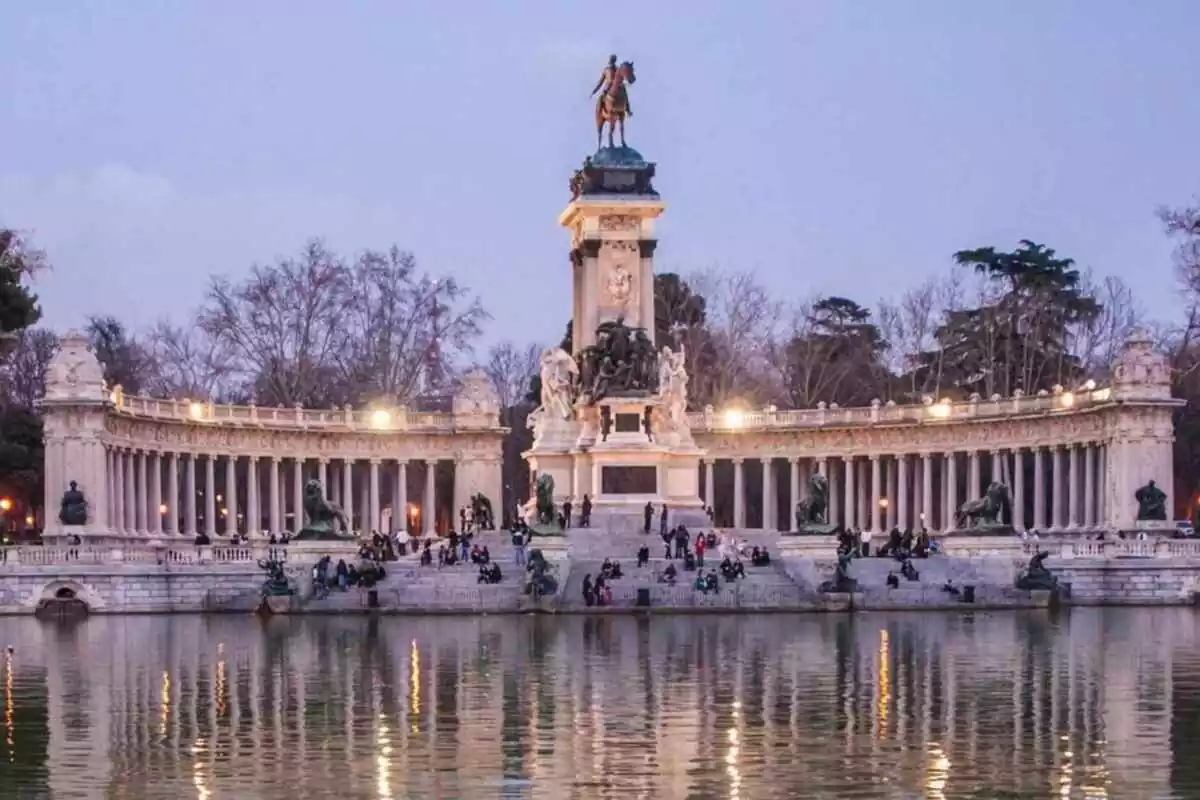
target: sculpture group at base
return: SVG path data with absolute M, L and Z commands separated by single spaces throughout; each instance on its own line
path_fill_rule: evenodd
M 846 551 L 838 553 L 838 560 L 832 580 L 824 581 L 817 590 L 822 593 L 852 593 L 858 590 L 857 581 L 848 574 L 853 555 L 853 551 Z
M 797 532 L 803 534 L 827 534 L 833 530 L 827 519 L 828 497 L 828 479 L 824 474 L 815 473 L 809 478 L 807 495 L 805 499 L 797 504 L 795 515 Z
M 263 584 L 261 590 L 263 597 L 288 596 L 296 594 L 284 572 L 283 562 L 273 559 L 261 559 L 256 563 L 267 575 L 267 579 Z
M 72 526 L 81 526 L 87 524 L 88 508 L 84 493 L 78 489 L 77 481 L 70 481 L 68 490 L 62 496 L 59 520 L 63 525 Z
M 1168 496 L 1157 487 L 1154 480 L 1149 480 L 1147 484 L 1135 490 L 1135 499 L 1138 504 L 1137 521 L 1166 521 L 1167 517 L 1166 501 Z
M 1038 590 L 1053 591 L 1058 589 L 1058 580 L 1043 563 L 1049 556 L 1048 551 L 1036 552 L 1030 560 L 1027 569 L 1018 577 L 1015 588 L 1023 590 Z

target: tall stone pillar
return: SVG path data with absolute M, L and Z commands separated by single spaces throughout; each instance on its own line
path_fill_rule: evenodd
M 1084 445 L 1084 506 L 1082 522 L 1088 528 L 1094 527 L 1096 523 L 1096 514 L 1095 501 L 1096 497 L 1095 484 L 1095 450 L 1093 442 L 1089 442 Z
M 991 452 L 991 482 L 1007 482 L 1003 473 L 1001 450 L 994 448 Z
M 923 527 L 929 530 L 935 530 L 933 492 L 932 454 L 924 451 L 921 455 L 922 463 L 922 501 Z M 940 529 L 947 529 L 944 521 Z
M 1051 530 L 1061 530 L 1064 525 L 1065 512 L 1064 505 L 1064 473 L 1063 450 L 1061 445 L 1053 445 L 1052 450 L 1052 491 Z
M 318 459 L 318 475 L 317 479 L 321 485 L 323 494 L 327 497 L 331 497 L 328 479 L 328 458 L 323 456 Z
M 367 472 L 360 483 L 359 492 L 358 505 L 361 522 L 361 530 L 364 535 L 369 534 L 373 529 L 371 520 L 370 497 L 369 463 Z
M 1023 448 L 1015 447 L 1012 452 L 1013 460 L 1013 498 L 1012 519 L 1011 523 L 1016 531 L 1020 532 L 1025 530 L 1024 506 L 1025 500 L 1023 458 Z
M 246 481 L 247 489 L 245 533 L 250 537 L 261 537 L 261 509 L 259 497 L 259 481 L 258 456 L 252 455 L 248 457 L 247 470 L 247 477 Z
M 704 467 L 705 473 L 704 478 L 705 484 L 705 504 L 715 512 L 716 505 L 714 495 L 715 488 L 714 483 L 714 461 L 711 457 L 704 460 Z
M 137 534 L 136 513 L 137 503 L 135 473 L 135 453 L 131 450 L 125 454 L 125 496 L 124 500 L 125 508 L 125 529 L 127 534 Z
M 215 469 L 215 457 L 210 453 L 205 456 L 205 532 L 210 537 L 216 536 L 216 492 Z
M 237 456 L 232 453 L 226 456 L 225 485 L 225 525 L 226 535 L 239 533 L 238 516 L 237 469 Z
M 393 499 L 393 531 L 397 533 L 403 533 L 407 531 L 408 512 L 407 491 L 407 460 L 398 459 Z M 492 502 L 499 504 L 493 508 L 494 513 L 498 513 L 501 501 L 498 499 Z M 499 524 L 499 517 L 496 522 Z
M 898 464 L 894 457 L 882 456 L 884 475 L 884 497 L 888 500 L 885 509 L 883 527 L 879 530 L 889 530 L 895 527 L 898 513 L 898 497 L 900 489 L 898 478 Z
M 150 494 L 147 512 L 149 519 L 149 533 L 155 537 L 160 537 L 163 531 L 162 494 L 162 462 L 160 453 L 154 452 L 149 456 L 150 460 L 149 470 L 150 476 Z
M 1073 529 L 1078 527 L 1080 515 L 1080 475 L 1078 454 L 1079 446 L 1071 444 L 1067 446 L 1068 454 L 1068 471 L 1066 476 L 1068 492 L 1067 510 L 1068 514 L 1067 527 Z
M 181 533 L 179 522 L 180 518 L 179 465 L 179 453 L 174 451 L 169 454 L 168 471 L 168 499 L 166 504 L 168 508 L 166 521 L 167 525 L 167 533 L 177 535 Z
M 436 460 L 427 458 L 425 462 L 426 469 L 423 506 L 421 512 L 422 526 L 427 534 L 436 534 L 436 496 L 435 492 L 436 484 L 435 476 Z
M 114 528 L 116 532 L 122 534 L 126 533 L 125 520 L 125 485 L 124 452 L 116 448 L 113 453 L 114 459 Z M 47 506 L 51 510 L 54 506 Z
M 775 504 L 772 494 L 772 458 L 762 458 L 762 530 L 771 530 L 773 526 L 775 513 L 774 508 Z
M 1034 490 L 1033 523 L 1035 531 L 1042 533 L 1046 531 L 1046 517 L 1044 455 L 1044 448 L 1040 446 L 1033 446 L 1034 458 Z
M 379 460 L 372 457 L 370 461 L 370 500 L 369 504 L 370 524 L 365 528 L 369 531 L 379 531 L 381 514 Z
M 981 481 L 981 468 L 979 451 L 974 449 L 969 452 L 969 463 L 968 467 L 969 473 L 967 495 L 966 500 L 973 500 L 982 496 Z
M 735 456 L 732 460 L 734 467 L 733 528 L 745 528 L 745 499 L 744 476 L 744 459 Z
M 341 495 L 342 503 L 342 507 L 350 523 L 351 530 L 355 530 L 354 523 L 353 478 L 353 468 L 354 462 L 348 459 L 343 461 L 342 468 L 342 491 Z M 426 511 L 422 509 L 423 519 Z
M 304 511 L 303 513 L 304 457 L 297 457 L 293 460 L 292 527 L 293 533 L 297 533 L 303 527 Z
M 858 527 L 858 518 L 855 512 L 855 464 L 853 456 L 845 456 L 843 459 L 845 479 L 844 496 L 844 528 L 848 530 Z
M 896 457 L 897 491 L 895 500 L 896 506 L 896 515 L 899 527 L 903 530 L 912 527 L 909 515 L 909 492 L 908 455 L 900 454 Z
M 954 450 L 945 454 L 945 465 L 946 469 L 944 479 L 946 505 L 945 509 L 946 515 L 943 530 L 954 530 L 957 526 L 957 514 L 958 510 L 957 493 L 957 454 Z
M 268 511 L 269 533 L 279 536 L 283 531 L 280 502 L 280 460 L 279 456 L 271 455 L 269 464 L 268 483 L 269 504 Z
M 116 530 L 116 499 L 115 456 L 112 447 L 105 447 L 105 490 L 107 497 L 106 515 L 103 519 L 104 525 L 111 530 Z
M 788 458 L 789 468 L 789 502 L 787 508 L 787 525 L 786 529 L 789 531 L 796 531 L 795 513 L 795 509 L 800 500 L 800 487 L 798 457 L 792 456 Z
M 139 535 L 146 535 L 148 530 L 147 519 L 148 482 L 147 455 L 146 451 L 142 450 L 135 453 L 136 465 L 136 477 L 135 496 L 136 500 L 135 515 L 135 522 L 136 530 Z
M 197 534 L 197 509 L 196 505 L 197 497 L 196 462 L 196 455 L 193 451 L 186 454 L 185 492 L 184 505 L 184 534 L 193 539 Z
M 882 531 L 881 508 L 878 500 L 882 496 L 880 455 L 870 455 L 871 469 L 871 532 L 878 532 Z

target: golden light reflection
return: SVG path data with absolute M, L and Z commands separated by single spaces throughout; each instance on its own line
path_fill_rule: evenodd
M 14 720 L 13 675 L 12 653 L 8 651 L 6 655 L 5 672 L 5 716 L 6 744 L 8 748 L 10 763 L 15 759 L 15 724 Z
M 725 759 L 727 772 L 730 782 L 729 796 L 731 800 L 739 799 L 742 778 L 738 764 L 740 751 L 740 735 L 738 729 L 741 705 L 740 701 L 735 701 L 732 705 L 732 721 L 727 733 L 729 744 Z
M 162 687 L 160 695 L 161 715 L 159 733 L 160 737 L 165 737 L 167 732 L 170 710 L 171 683 L 168 671 L 164 670 L 162 676 Z
M 929 758 L 926 766 L 925 797 L 929 800 L 946 800 L 945 789 L 948 781 L 951 763 L 941 746 L 934 742 L 929 749 Z
M 223 656 L 223 643 L 219 643 L 217 649 L 219 659 L 217 664 L 216 675 L 216 684 L 215 688 L 217 709 L 217 713 L 219 717 L 225 716 L 227 708 L 226 695 L 227 689 L 226 680 L 226 662 Z
M 377 792 L 381 800 L 391 800 L 392 794 L 390 787 L 390 757 L 392 750 L 390 742 L 390 730 L 386 723 L 386 719 L 383 714 L 379 714 L 378 719 L 377 740 L 378 754 L 376 758 L 377 772 Z
M 880 629 L 880 635 L 878 672 L 879 696 L 877 712 L 878 724 L 877 736 L 882 737 L 885 731 L 889 713 L 891 697 L 890 674 L 890 644 L 887 629 Z
M 413 717 L 413 721 L 411 729 L 412 733 L 418 733 L 416 718 L 420 712 L 420 655 L 417 642 L 414 638 L 411 643 L 410 668 L 410 712 Z
M 212 796 L 212 792 L 208 788 L 206 775 L 204 770 L 205 766 L 200 758 L 206 749 L 202 739 L 197 739 L 193 744 L 191 748 L 191 752 L 194 757 L 193 766 L 193 784 L 196 788 L 198 800 L 206 800 Z
M 1062 760 L 1059 766 L 1057 793 L 1060 798 L 1070 798 L 1073 794 L 1073 752 L 1069 749 L 1070 745 L 1066 743 Z M 1060 737 L 1065 741 L 1069 741 L 1067 736 Z
M 729 409 L 724 412 L 724 421 L 727 428 L 741 428 L 744 423 L 744 412 L 739 409 Z

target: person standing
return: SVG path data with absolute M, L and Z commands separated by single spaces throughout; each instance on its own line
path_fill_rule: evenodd
M 653 507 L 652 503 L 648 501 L 644 508 L 644 534 L 649 534 L 650 532 L 653 515 Z
M 666 534 L 668 530 L 668 506 L 664 503 L 661 510 L 660 517 L 660 534 Z
M 514 550 L 515 565 L 522 566 L 526 565 L 525 547 L 526 539 L 520 528 L 515 528 L 512 532 L 512 543 Z
M 581 508 L 581 519 L 580 523 L 582 527 L 586 528 L 590 527 L 590 520 L 592 508 L 592 504 L 588 494 L 584 494 L 582 499 Z
M 564 522 L 564 528 L 571 528 L 571 520 L 573 504 L 569 498 L 563 502 L 562 511 Z

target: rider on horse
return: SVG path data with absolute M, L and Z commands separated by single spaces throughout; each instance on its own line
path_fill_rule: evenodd
M 602 113 L 605 97 L 612 94 L 614 99 L 614 106 L 624 107 L 626 117 L 632 117 L 632 112 L 623 78 L 619 76 L 620 70 L 617 60 L 617 55 L 610 55 L 608 64 L 604 69 L 601 77 L 592 93 L 593 97 L 600 91 L 600 95 L 597 101 L 597 114 Z

